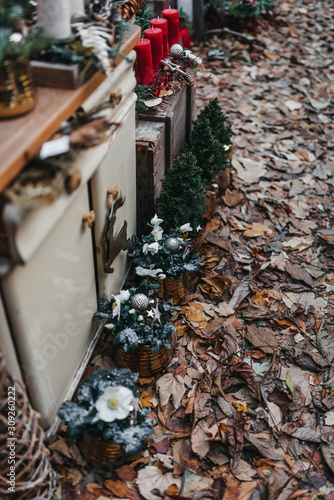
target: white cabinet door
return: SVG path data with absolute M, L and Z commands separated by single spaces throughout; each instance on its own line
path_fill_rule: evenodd
M 50 212 L 50 219 L 58 219 L 52 228 L 46 227 L 47 237 L 41 241 L 27 262 L 16 267 L 2 282 L 4 298 L 9 314 L 14 336 L 19 352 L 25 379 L 34 408 L 41 413 L 43 427 L 50 425 L 71 384 L 74 376 L 93 338 L 92 316 L 96 309 L 96 288 L 91 230 L 82 223 L 83 216 L 89 212 L 89 197 L 86 183 L 73 195 L 64 200 L 68 206 L 62 206 L 62 200 L 47 208 L 52 212 L 56 211 L 53 218 Z M 30 227 L 33 227 L 33 219 L 41 232 L 40 222 L 44 213 L 42 208 L 30 214 Z M 26 232 L 21 244 L 22 248 L 27 238 Z M 29 239 L 34 240 L 34 232 L 32 229 Z M 63 212 L 59 214 L 61 205 Z
M 100 296 L 110 299 L 111 295 L 119 292 L 125 273 L 127 265 L 127 250 L 121 249 L 123 239 L 130 239 L 136 230 L 136 174 L 135 141 L 135 96 L 130 96 L 114 120 L 121 124 L 109 141 L 109 149 L 107 154 L 92 178 L 92 193 L 93 207 L 96 215 L 95 228 L 95 233 L 99 290 Z M 123 205 L 117 209 L 115 223 L 110 234 L 112 241 L 111 245 L 115 258 L 111 265 L 110 272 L 105 272 L 105 268 L 108 258 L 105 236 L 108 220 L 109 207 L 113 197 L 107 194 L 117 185 L 119 192 L 125 200 Z

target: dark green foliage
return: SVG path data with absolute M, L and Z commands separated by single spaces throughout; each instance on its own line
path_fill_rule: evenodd
M 197 162 L 196 157 L 186 146 L 179 157 L 174 160 L 173 168 L 168 171 L 165 178 L 162 182 L 162 189 L 161 194 L 157 200 L 157 205 L 160 211 L 165 224 L 168 229 L 178 227 L 187 222 L 195 229 L 199 225 L 202 216 L 205 210 L 205 201 L 204 184 L 202 178 L 202 173 Z
M 117 319 L 115 312 L 116 301 L 113 297 L 110 302 L 106 299 L 99 299 L 99 311 L 93 316 L 103 319 L 107 319 L 114 327 L 112 331 L 114 337 L 113 341 L 114 345 L 122 344 L 124 351 L 132 350 L 141 345 L 150 345 L 152 348 L 152 353 L 156 354 L 161 347 L 171 348 L 169 341 L 170 336 L 175 332 L 175 327 L 168 320 L 169 314 L 172 309 L 172 304 L 168 302 L 162 303 L 154 299 L 153 294 L 153 290 L 149 288 L 147 281 L 145 279 L 137 289 L 133 288 L 129 290 L 129 299 L 122 303 L 119 316 Z M 150 305 L 147 310 L 141 311 L 134 308 L 131 301 L 134 294 L 142 293 L 148 297 L 151 301 Z
M 229 146 L 231 145 L 232 131 L 231 125 L 228 123 L 228 119 L 221 109 L 218 98 L 213 98 L 208 104 L 205 108 L 203 108 L 199 114 L 199 117 L 206 117 L 209 121 L 212 133 L 217 140 L 224 145 Z
M 134 90 L 134 91 L 137 95 L 138 99 L 137 98 L 136 108 L 138 112 L 146 112 L 149 108 L 145 105 L 144 101 L 149 100 L 157 98 L 156 97 L 150 88 L 145 87 L 140 85 L 137 85 Z
M 147 6 L 147 0 L 144 0 L 143 4 L 141 5 L 141 9 L 139 13 L 136 16 L 135 24 L 136 24 L 141 27 L 142 31 L 142 34 L 145 29 L 150 28 L 150 20 L 151 20 L 157 17 L 155 13 L 151 8 Z
M 201 170 L 203 182 L 210 183 L 215 177 L 224 167 L 226 162 L 225 159 L 225 153 L 224 146 L 215 136 L 215 134 L 211 128 L 209 119 L 204 115 L 198 117 L 193 123 L 193 127 L 190 144 L 193 154 L 197 157 L 197 162 Z
M 17 0 L 13 2 L 12 0 L 0 0 L 0 28 L 7 27 L 14 31 L 18 31 L 18 26 L 21 21 L 22 20 L 32 13 L 33 8 L 29 0 Z
M 247 0 L 210 0 L 210 5 L 219 11 L 226 12 L 235 18 L 239 18 L 243 19 L 251 17 L 257 17 L 261 14 L 264 14 L 273 7 L 274 0 L 255 0 L 251 1 Z
M 126 418 L 122 420 L 115 420 L 109 423 L 100 420 L 94 421 L 97 413 L 95 403 L 108 387 L 117 386 L 124 386 L 133 391 L 138 377 L 138 373 L 133 373 L 128 369 L 116 369 L 111 372 L 105 369 L 101 369 L 93 373 L 92 377 L 84 380 L 79 387 L 77 398 L 79 403 L 75 403 L 71 401 L 64 402 L 58 412 L 59 417 L 67 423 L 67 432 L 70 440 L 77 443 L 83 440 L 87 434 L 91 434 L 101 438 L 102 440 L 122 445 L 126 453 L 136 456 L 140 453 L 142 446 L 142 441 L 154 432 L 153 425 L 153 420 L 145 417 L 149 413 L 149 409 L 144 408 L 137 411 L 135 415 L 131 414 Z M 130 425 L 130 419 L 134 418 L 135 422 Z
M 42 51 L 51 46 L 54 40 L 51 38 L 43 36 L 41 28 L 37 28 L 29 31 L 29 33 L 25 36 L 24 36 L 20 42 L 12 42 L 8 40 L 8 36 L 0 36 L 0 61 L 7 60 L 7 59 L 14 60 L 21 57 L 30 58 L 32 53 L 38 53 Z

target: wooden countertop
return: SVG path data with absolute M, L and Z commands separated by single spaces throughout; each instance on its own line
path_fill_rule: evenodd
M 68 119 L 75 111 L 96 89 L 106 77 L 99 71 L 86 83 L 77 89 L 69 90 L 44 87 L 38 87 L 37 105 L 32 112 L 16 118 L 0 120 L 0 192 L 13 180 L 26 164 L 40 148 L 59 128 L 62 122 Z M 125 55 L 129 54 L 141 37 L 141 28 L 132 24 L 130 28 L 125 34 L 121 52 Z M 115 62 L 116 67 L 123 59 L 119 55 Z

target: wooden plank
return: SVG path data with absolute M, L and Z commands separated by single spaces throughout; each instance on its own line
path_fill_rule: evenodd
M 88 82 L 77 89 L 72 90 L 38 87 L 37 105 L 34 110 L 26 115 L 12 119 L 0 120 L 0 193 L 10 183 L 39 150 L 43 143 L 49 139 L 51 135 L 57 131 L 63 121 L 67 120 L 86 99 L 93 93 L 106 77 L 99 71 Z M 128 54 L 140 39 L 141 31 L 138 26 L 133 25 L 125 34 L 121 51 L 124 55 Z M 123 60 L 120 55 L 115 62 L 116 67 Z

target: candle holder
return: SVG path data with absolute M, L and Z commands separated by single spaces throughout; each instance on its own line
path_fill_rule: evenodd
M 36 91 L 33 83 L 29 61 L 22 57 L 14 60 L 6 60 L 0 63 L 0 80 L 2 83 L 0 90 L 0 117 L 3 118 L 17 116 L 28 112 L 34 108 L 36 101 Z

